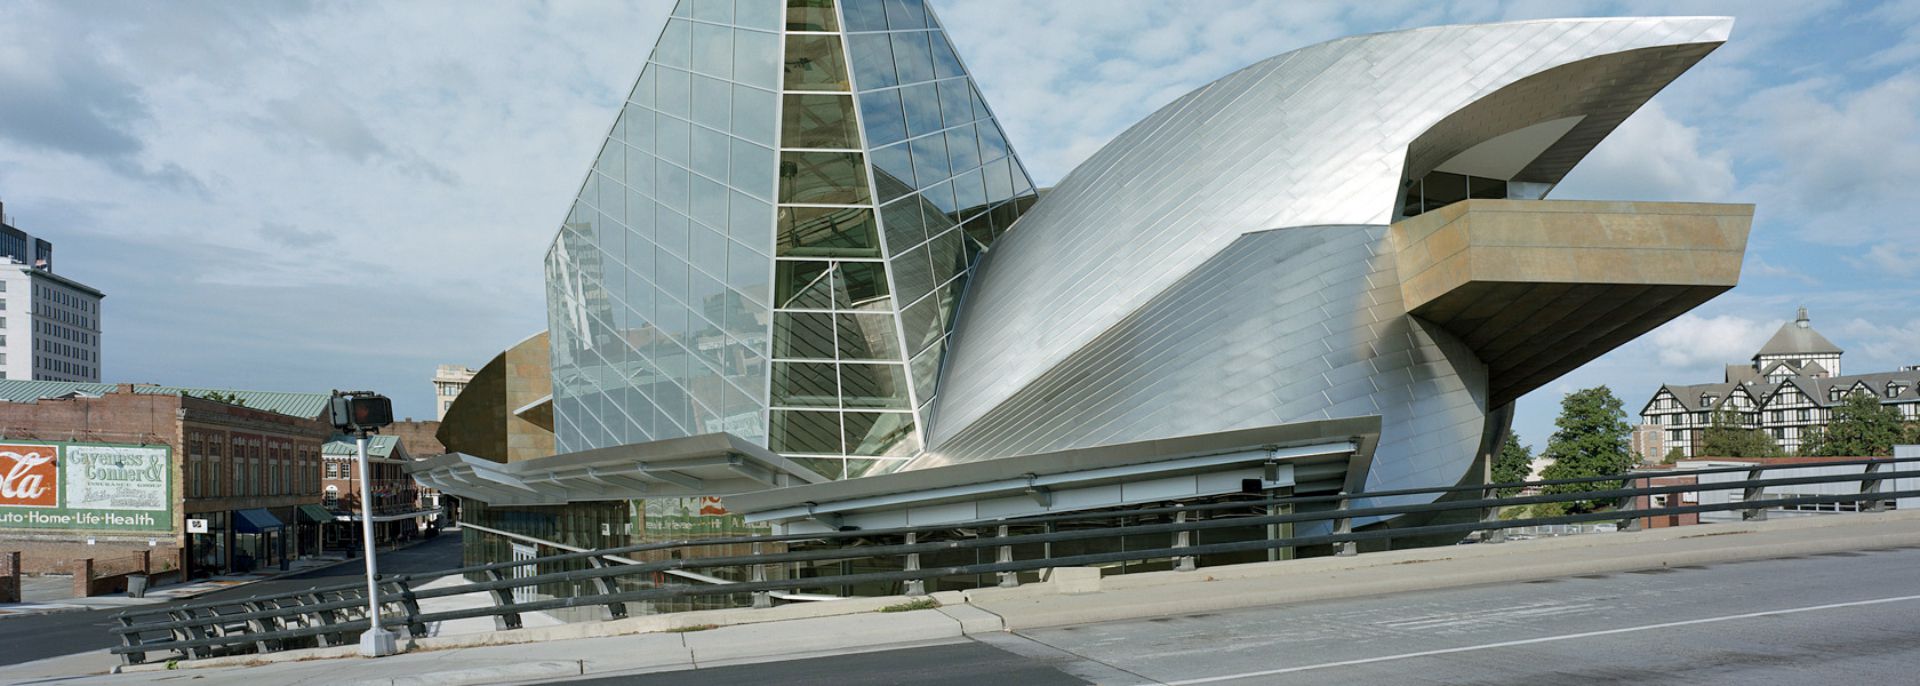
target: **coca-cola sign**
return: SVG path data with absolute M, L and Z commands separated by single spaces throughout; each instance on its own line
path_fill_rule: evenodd
M 0 444 L 0 506 L 53 508 L 58 505 L 58 481 L 57 448 L 53 446 Z

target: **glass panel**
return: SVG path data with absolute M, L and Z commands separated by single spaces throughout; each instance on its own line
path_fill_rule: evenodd
M 663 255 L 656 261 L 660 276 L 654 280 L 663 293 L 682 303 L 689 299 L 688 288 L 687 264 L 676 257 Z M 661 303 L 660 324 L 672 331 L 681 331 L 685 321 L 684 313 L 676 317 L 668 303 Z
M 872 151 L 872 160 L 876 174 L 875 183 L 882 203 L 889 202 L 896 198 L 912 193 L 915 188 L 912 161 L 907 145 L 894 145 Z
M 723 78 L 732 78 L 733 41 L 733 30 L 727 27 L 708 24 L 694 24 L 692 30 L 692 51 L 691 70 Z
M 962 232 L 958 230 L 950 230 L 932 239 L 927 245 L 928 256 L 932 264 L 933 284 L 945 284 L 954 276 L 965 269 L 967 265 L 967 255 L 963 248 Z
M 955 216 L 955 222 L 986 210 L 986 196 L 981 173 L 976 169 L 956 176 L 953 185 L 958 210 Z
M 948 39 L 943 32 L 936 32 L 929 35 L 934 61 L 935 74 L 937 78 L 944 78 L 964 76 L 966 73 Z
M 668 22 L 655 48 L 653 60 L 664 65 L 685 68 L 689 66 L 690 54 L 690 22 L 675 19 Z
M 658 110 L 685 119 L 689 117 L 690 88 L 689 73 L 673 69 L 661 69 L 658 83 L 659 103 Z
M 734 64 L 733 79 L 738 82 L 768 89 L 777 88 L 780 71 L 780 43 L 778 35 L 749 31 L 736 31 L 734 38 Z
M 926 28 L 928 24 L 926 11 L 921 0 L 885 0 L 885 12 L 887 16 L 889 28 L 896 30 Z
M 865 208 L 834 208 L 786 207 L 779 210 L 779 228 L 777 250 L 778 256 L 825 257 L 880 257 L 872 211 Z
M 692 16 L 697 19 L 722 23 L 731 23 L 733 19 L 733 5 L 732 0 L 691 0 L 693 5 L 692 10 Z
M 938 298 L 927 298 L 902 310 L 901 317 L 902 325 L 909 350 L 918 351 L 941 337 L 944 332 L 940 329 L 938 307 Z
M 842 364 L 840 368 L 841 398 L 843 405 L 848 408 L 908 409 L 905 365 L 899 364 Z
M 833 359 L 835 352 L 833 323 L 835 315 L 824 313 L 801 313 L 775 312 L 774 317 L 773 340 L 773 356 L 782 359 Z
M 871 309 L 882 306 L 889 293 L 883 264 L 875 262 L 846 262 L 837 264 L 842 281 L 836 284 L 836 290 L 845 288 L 835 294 L 841 309 Z
M 641 151 L 651 152 L 654 148 L 656 121 L 654 112 L 638 106 L 629 104 L 626 109 L 627 126 L 626 131 L 626 140 L 629 145 Z M 629 156 L 629 164 L 636 156 Z
M 780 260 L 776 264 L 775 306 L 783 308 L 822 309 L 831 309 L 833 304 L 832 290 L 835 273 L 830 262 Z
M 937 83 L 945 125 L 950 127 L 971 122 L 979 115 L 972 108 L 968 95 L 970 88 L 966 80 L 951 80 Z
M 703 127 L 692 127 L 692 170 L 698 173 L 714 179 L 728 179 L 728 161 L 732 139 L 722 133 Z
M 636 192 L 630 191 L 628 195 L 627 211 L 630 218 L 630 229 L 633 234 L 651 241 L 654 237 L 654 221 L 656 204 L 651 198 Z M 651 163 L 649 160 L 648 167 L 650 176 Z
M 895 331 L 892 314 L 835 314 L 839 358 L 843 360 L 901 360 L 898 338 Z
M 694 177 L 693 181 L 690 217 L 719 233 L 724 233 L 727 226 L 727 212 L 729 201 L 729 191 L 724 185 L 703 177 Z
M 692 121 L 724 131 L 730 128 L 731 92 L 733 86 L 727 82 L 705 76 L 695 75 L 692 79 Z
M 894 70 L 891 42 L 886 34 L 859 34 L 848 36 L 848 45 L 859 89 L 865 91 L 893 86 L 899 83 Z
M 789 94 L 784 97 L 785 104 L 783 117 L 785 121 L 781 142 L 783 148 L 814 148 L 859 149 L 859 134 L 856 128 L 852 96 L 833 94 Z
M 841 4 L 843 17 L 846 23 L 846 30 L 851 32 L 868 31 L 883 31 L 888 28 L 882 0 L 842 0 Z
M 832 412 L 818 412 L 773 410 L 770 419 L 769 449 L 783 453 L 841 453 L 841 438 L 839 428 L 839 414 Z M 829 476 L 836 478 L 845 470 L 835 468 Z
M 952 183 L 940 183 L 921 192 L 928 205 L 923 209 L 929 234 L 937 234 L 942 230 L 957 223 L 954 218 L 957 212 L 953 187 Z
M 769 238 L 772 225 L 772 209 L 770 205 L 738 192 L 733 192 L 731 196 L 728 233 L 729 237 L 757 251 L 770 252 Z
M 869 197 L 864 164 L 859 153 L 843 152 L 782 152 L 781 157 L 781 189 L 779 200 L 783 203 L 822 204 L 865 204 Z
M 934 84 L 929 83 L 900 89 L 901 96 L 906 114 L 907 128 L 910 136 L 917 136 L 936 131 L 943 128 L 937 92 Z
M 948 157 L 943 136 L 928 136 L 910 141 L 915 173 L 920 185 L 925 186 L 947 179 L 950 175 Z
M 849 412 L 844 414 L 846 442 L 848 454 L 870 456 L 907 456 L 918 452 L 919 448 L 912 415 L 908 413 L 869 413 Z M 859 469 L 870 470 L 877 465 L 877 461 L 860 461 L 848 460 L 849 476 L 856 476 L 852 470 Z
M 690 192 L 690 179 L 687 171 L 672 165 L 660 165 L 659 192 L 656 199 L 668 207 L 681 212 L 688 211 Z
M 789 0 L 786 21 L 786 29 L 794 31 L 838 31 L 838 26 L 832 0 Z
M 969 170 L 981 165 L 974 125 L 965 125 L 946 131 L 947 148 L 951 166 L 956 172 Z
M 732 134 L 770 147 L 774 145 L 775 113 L 775 97 L 773 93 L 743 86 L 735 85 L 733 89 L 732 116 Z
M 1468 176 L 1469 186 L 1469 197 L 1476 199 L 1504 199 L 1508 197 L 1508 183 L 1504 180 Z
M 980 143 L 982 161 L 990 161 L 1009 156 L 1008 146 L 1003 135 L 995 122 L 987 121 L 976 126 Z
M 763 197 L 772 197 L 774 178 L 777 167 L 772 150 L 738 139 L 733 139 L 731 143 L 732 155 L 728 178 L 731 185 L 736 188 Z
M 736 0 L 735 5 L 735 18 L 733 23 L 738 26 L 773 31 L 779 30 L 782 22 L 782 10 L 779 0 Z
M 983 170 L 987 196 L 990 203 L 1000 203 L 1012 197 L 1013 193 L 1013 185 L 1009 159 L 1003 158 L 986 165 Z
M 867 137 L 867 145 L 874 147 L 886 145 L 906 139 L 906 123 L 898 90 L 863 92 L 858 97 Z
M 829 363 L 773 362 L 772 397 L 774 405 L 806 407 L 833 407 L 839 404 L 836 385 L 834 365 Z
M 690 264 L 710 277 L 726 273 L 727 240 L 722 235 L 708 228 L 695 224 L 689 227 L 689 238 Z M 689 305 L 701 305 L 714 293 L 695 290 Z M 710 286 L 716 290 L 719 286 L 717 281 Z
M 922 403 L 937 394 L 939 365 L 944 346 L 944 338 L 914 358 L 910 364 L 910 370 L 918 397 Z
M 925 32 L 891 33 L 891 42 L 899 83 L 906 84 L 918 83 L 933 80 L 932 60 Z
M 1434 172 L 1427 175 L 1422 181 L 1422 190 L 1424 211 L 1430 211 L 1466 199 L 1468 195 L 1468 185 L 1466 176 L 1442 172 Z
M 889 247 L 896 252 L 904 251 L 925 241 L 927 237 L 923 222 L 921 202 L 917 198 L 913 198 L 882 207 L 881 215 Z
M 688 236 L 688 221 L 686 217 L 662 205 L 659 210 L 657 223 L 658 245 L 674 255 L 682 257 L 687 256 Z
M 899 291 L 902 302 L 912 302 L 926 295 L 939 283 L 934 279 L 926 245 L 903 252 L 891 262 L 895 284 Z
M 841 55 L 839 37 L 831 35 L 789 35 L 787 39 L 785 89 L 791 91 L 848 91 L 847 73 Z
M 656 69 L 654 65 L 649 64 L 645 66 L 630 96 L 630 101 L 649 107 L 657 107 L 657 80 Z

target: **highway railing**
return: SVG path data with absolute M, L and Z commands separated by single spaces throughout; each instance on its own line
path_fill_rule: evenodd
M 1158 568 L 1191 571 L 1213 556 L 1244 561 L 1245 554 L 1286 549 L 1357 555 L 1362 544 L 1389 546 L 1392 540 L 1461 541 L 1476 533 L 1495 544 L 1506 530 L 1611 521 L 1619 530 L 1635 530 L 1654 517 L 1736 511 L 1743 520 L 1765 519 L 1768 510 L 1832 504 L 1862 511 L 1881 511 L 1898 498 L 1920 496 L 1920 490 L 1892 490 L 1895 479 L 1920 477 L 1920 458 L 1879 458 L 1819 463 L 1765 464 L 1623 474 L 1599 477 L 1312 496 L 1264 497 L 912 527 L 673 541 L 562 553 L 381 579 L 381 622 L 421 638 L 438 622 L 490 617 L 497 629 L 521 628 L 525 613 L 601 607 L 609 620 L 700 599 L 710 605 L 768 607 L 778 601 L 817 600 L 833 596 L 820 590 L 885 589 L 868 595 L 924 594 L 927 580 L 970 577 L 1018 586 L 1021 574 L 1061 567 L 1151 563 Z M 155 659 L 189 659 L 354 644 L 369 625 L 363 581 L 283 593 L 132 609 L 113 615 L 121 645 L 111 649 L 131 665 Z M 1503 519 L 1501 510 L 1527 505 L 1610 503 L 1611 508 Z M 478 593 L 492 602 L 478 607 L 423 611 L 423 601 Z M 1737 500 L 1656 505 L 1657 498 L 1715 491 L 1739 492 Z M 1839 494 L 1769 493 L 1771 488 L 1856 483 Z M 1268 532 L 1259 538 L 1208 542 L 1209 537 L 1251 527 Z M 1413 525 L 1352 528 L 1353 520 L 1406 517 Z M 975 563 L 923 565 L 923 559 L 963 558 L 970 553 Z M 1777 475 L 1780 471 L 1849 468 L 1843 473 Z M 750 553 L 703 554 L 721 546 L 744 546 Z M 426 586 L 427 582 L 455 575 L 466 583 Z M 1700 483 L 1699 476 L 1738 474 L 1739 478 Z M 1121 540 L 1118 551 L 1089 545 L 1103 540 Z M 569 589 L 562 597 L 540 594 L 542 587 Z M 1695 477 L 1690 483 L 1654 483 L 1676 477 Z M 1105 518 L 1125 525 L 1088 526 Z M 1524 488 L 1532 494 L 1501 496 Z

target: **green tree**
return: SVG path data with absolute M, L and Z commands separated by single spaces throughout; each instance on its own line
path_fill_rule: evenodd
M 1533 458 L 1531 446 L 1522 445 L 1519 435 L 1510 429 L 1501 449 L 1494 459 L 1491 469 L 1491 481 L 1498 483 L 1522 482 L 1530 475 Z M 1518 488 L 1500 488 L 1499 496 L 1506 497 L 1518 492 Z
M 1714 414 L 1710 425 L 1703 431 L 1702 446 L 1695 450 L 1698 455 L 1709 457 L 1778 457 L 1782 452 L 1768 434 L 1759 429 L 1745 427 L 1741 414 L 1723 409 Z
M 239 406 L 246 406 L 246 400 L 233 393 L 216 391 L 210 391 L 197 396 L 209 400 Z
M 1629 448 L 1630 431 L 1621 400 L 1605 385 L 1574 392 L 1563 397 L 1561 412 L 1555 423 L 1556 427 L 1543 456 L 1555 462 L 1542 473 L 1549 480 L 1613 475 L 1625 472 L 1633 466 L 1634 458 Z M 1619 487 L 1620 481 L 1557 485 L 1548 487 L 1549 493 L 1570 493 Z M 1573 504 L 1571 509 L 1589 511 L 1602 505 L 1596 502 L 1582 501 Z
M 1848 395 L 1840 405 L 1832 409 L 1831 419 L 1824 431 L 1815 433 L 1803 442 L 1801 455 L 1870 457 L 1892 455 L 1892 445 L 1899 442 L 1905 432 L 1898 411 L 1891 407 L 1882 405 L 1873 394 L 1862 392 L 1855 392 Z
M 1673 464 L 1680 460 L 1685 458 L 1684 450 L 1676 445 L 1667 452 L 1663 460 L 1663 464 Z

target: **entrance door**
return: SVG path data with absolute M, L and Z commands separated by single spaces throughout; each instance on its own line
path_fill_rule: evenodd
M 512 558 L 514 562 L 529 561 L 537 558 L 537 548 L 533 545 L 515 542 L 512 545 Z M 535 593 L 533 586 L 520 586 L 513 589 L 512 599 L 516 603 L 533 602 Z M 528 564 L 514 567 L 512 571 L 512 579 L 525 579 L 535 576 L 537 572 L 537 565 Z

